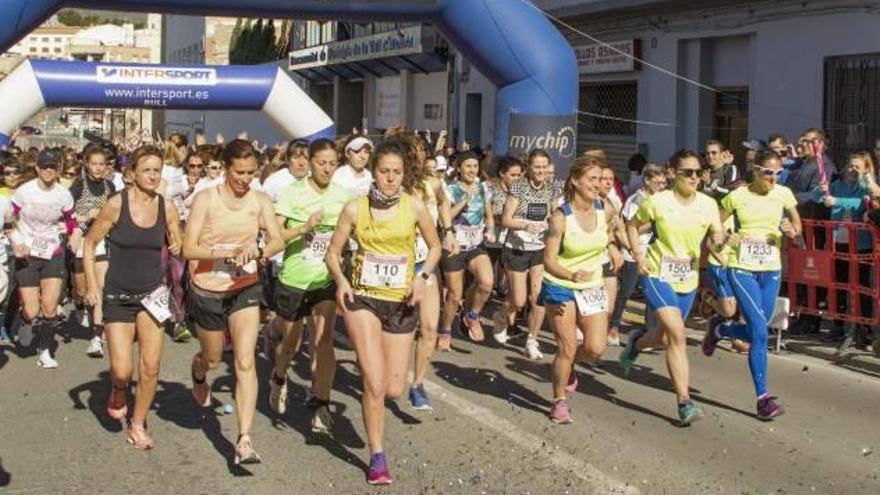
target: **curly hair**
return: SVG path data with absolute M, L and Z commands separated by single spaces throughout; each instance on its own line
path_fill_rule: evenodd
M 427 155 L 425 146 L 420 137 L 411 131 L 405 130 L 400 130 L 387 137 L 383 143 L 392 144 L 402 152 L 401 157 L 404 161 L 405 169 L 403 181 L 403 188 L 405 192 L 423 199 L 427 196 L 426 182 L 429 176 L 429 172 L 425 166 L 423 160 Z M 371 158 L 378 157 L 378 148 Z M 371 159 L 371 164 L 375 162 Z

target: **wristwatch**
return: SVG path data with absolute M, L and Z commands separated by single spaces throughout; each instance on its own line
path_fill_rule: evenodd
M 432 283 L 430 274 L 424 271 L 420 271 L 417 275 L 418 276 L 427 284 L 425 285 L 429 285 Z

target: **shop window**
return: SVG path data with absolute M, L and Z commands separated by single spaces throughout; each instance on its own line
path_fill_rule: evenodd
M 838 163 L 843 162 L 848 154 L 857 151 L 870 151 L 873 147 L 875 139 L 880 138 L 880 70 L 880 53 L 863 55 L 827 58 L 825 64 L 824 127 L 829 136 L 832 154 Z
M 635 120 L 637 116 L 637 82 L 598 83 L 582 84 L 580 88 L 580 98 L 579 109 L 584 112 L 578 116 L 578 123 L 581 132 L 598 135 L 636 136 L 636 125 L 625 120 Z M 609 116 L 615 119 L 602 118 L 595 115 Z
M 719 88 L 720 92 L 715 94 L 715 104 L 713 118 L 714 131 L 713 138 L 724 143 L 734 156 L 736 164 L 745 164 L 745 152 L 742 143 L 748 139 L 749 93 L 748 87 L 729 87 Z

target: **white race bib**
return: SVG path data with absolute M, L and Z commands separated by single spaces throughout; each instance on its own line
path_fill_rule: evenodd
M 690 258 L 677 258 L 668 256 L 664 256 L 661 263 L 661 270 L 660 277 L 667 282 L 671 284 L 685 284 L 693 281 L 695 274 L 692 266 L 692 262 Z
M 419 235 L 416 236 L 415 257 L 415 262 L 416 264 L 424 262 L 428 256 L 429 248 L 425 240 Z
M 366 253 L 363 259 L 360 283 L 365 286 L 378 288 L 401 289 L 406 287 L 408 261 L 406 256 L 392 256 Z
M 312 233 L 307 234 L 304 238 L 304 245 L 302 253 L 302 257 L 303 261 L 312 262 L 322 262 L 329 246 L 333 233 L 331 232 L 318 234 Z
M 597 288 L 578 290 L 574 290 L 575 300 L 580 315 L 586 317 L 608 311 L 608 294 L 602 286 Z
M 170 305 L 169 302 L 170 292 L 167 286 L 160 286 L 150 294 L 140 301 L 143 307 L 155 318 L 158 323 L 163 323 L 171 317 Z
M 474 226 L 464 225 L 456 225 L 455 228 L 456 239 L 461 249 L 466 251 L 474 248 L 480 245 L 483 240 L 483 236 L 484 226 L 482 224 Z
M 29 244 L 29 250 L 30 256 L 46 260 L 51 260 L 60 243 L 57 238 L 40 238 L 34 237 Z
M 741 240 L 739 251 L 739 264 L 750 267 L 758 267 L 769 266 L 775 263 L 779 258 L 778 249 L 765 238 L 745 238 Z

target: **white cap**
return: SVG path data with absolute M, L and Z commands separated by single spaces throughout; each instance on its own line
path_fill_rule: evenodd
M 374 148 L 373 142 L 367 138 L 362 136 L 358 136 L 346 145 L 344 151 L 346 152 L 350 150 L 353 151 L 360 151 L 366 145 L 370 146 L 371 149 L 375 149 Z

